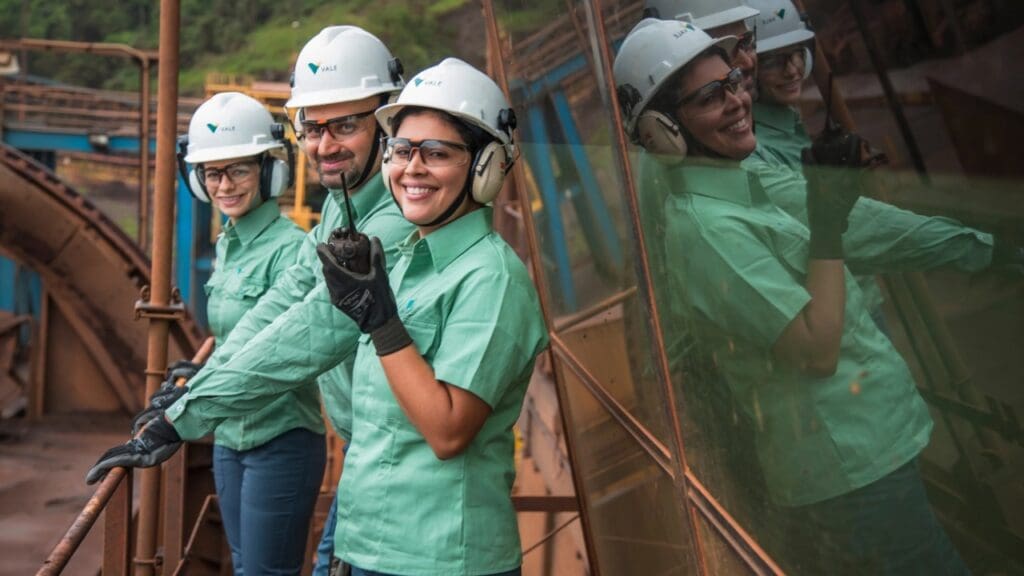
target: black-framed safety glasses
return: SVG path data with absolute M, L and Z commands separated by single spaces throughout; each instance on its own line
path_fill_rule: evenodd
M 302 136 L 305 141 L 317 142 L 322 139 L 324 131 L 328 132 L 333 139 L 340 142 L 351 138 L 365 131 L 369 126 L 363 120 L 368 116 L 372 115 L 376 109 L 359 113 L 319 120 L 309 120 L 303 119 L 300 123 L 302 130 Z
M 210 188 L 218 186 L 225 176 L 233 183 L 236 184 L 243 182 L 252 177 L 258 169 L 258 160 L 246 160 L 225 166 L 221 168 L 207 168 L 201 165 L 198 173 L 206 187 Z
M 390 137 L 385 140 L 385 159 L 389 164 L 399 166 L 407 165 L 418 151 L 422 163 L 429 167 L 447 167 L 464 165 L 470 161 L 470 148 L 465 144 L 439 139 L 428 139 L 416 141 L 405 138 Z
M 743 71 L 738 68 L 732 68 L 725 77 L 710 82 L 678 100 L 676 107 L 685 107 L 688 111 L 698 114 L 711 113 L 720 109 L 725 105 L 727 93 L 737 94 L 744 90 L 743 83 Z

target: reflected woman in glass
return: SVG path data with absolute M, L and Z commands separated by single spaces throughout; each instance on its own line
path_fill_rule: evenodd
M 622 45 L 613 69 L 629 136 L 665 164 L 660 186 L 670 186 L 664 205 L 664 255 L 668 262 L 673 311 L 697 327 L 696 340 L 708 351 L 755 431 L 757 452 L 770 496 L 784 511 L 775 530 L 797 531 L 801 572 L 811 574 L 964 574 L 968 571 L 929 507 L 915 459 L 929 441 L 933 423 L 905 362 L 874 323 L 850 269 L 856 266 L 897 267 L 899 255 L 862 254 L 843 246 L 848 217 L 859 199 L 859 162 L 840 144 L 823 142 L 812 151 L 822 163 L 845 164 L 852 168 L 809 170 L 806 178 L 776 178 L 770 185 L 806 188 L 807 223 L 797 220 L 771 203 L 757 173 L 740 165 L 758 145 L 752 129 L 750 95 L 742 88 L 742 73 L 730 67 L 727 55 L 735 38 L 713 39 L 689 23 L 646 19 L 633 29 Z M 965 247 L 991 252 L 991 237 L 970 231 L 962 240 Z
M 387 135 L 382 176 L 404 217 L 418 228 L 399 246 L 400 258 L 390 273 L 386 272 L 380 240 L 374 237 L 360 257 L 357 239 L 350 257 L 343 243 L 318 248 L 332 302 L 365 333 L 354 347 L 352 437 L 339 490 L 336 555 L 352 566 L 352 574 L 454 574 L 511 576 L 520 574 L 521 554 L 517 523 L 510 496 L 514 476 L 512 428 L 519 415 L 536 356 L 548 343 L 536 292 L 523 263 L 492 228 L 492 210 L 485 205 L 495 198 L 516 155 L 511 135 L 516 121 L 502 92 L 489 77 L 464 62 L 450 58 L 418 74 L 403 90 L 396 102 L 375 112 Z

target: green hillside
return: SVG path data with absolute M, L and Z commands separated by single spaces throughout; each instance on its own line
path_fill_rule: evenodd
M 459 13 L 475 9 L 467 0 L 445 0 L 438 2 L 414 0 L 338 0 L 328 3 L 300 0 L 285 2 L 265 0 L 181 0 L 180 88 L 183 94 L 201 95 L 206 72 L 244 74 L 267 80 L 287 80 L 296 55 L 306 41 L 327 24 L 356 24 L 380 36 L 402 60 L 410 73 L 453 52 Z M 151 0 L 120 0 L 113 5 L 109 0 L 0 0 L 0 36 L 7 38 L 28 37 L 100 42 L 118 42 L 155 50 L 158 44 L 159 3 Z M 80 55 L 29 53 L 27 65 L 28 73 L 72 84 L 109 89 L 136 89 L 137 69 L 128 61 Z

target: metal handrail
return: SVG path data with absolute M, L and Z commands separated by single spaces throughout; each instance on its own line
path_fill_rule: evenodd
M 122 466 L 111 470 L 102 481 L 83 509 L 43 563 L 36 576 L 54 576 L 60 574 L 66 566 L 94 525 L 99 515 L 106 507 L 121 484 L 128 476 L 128 470 Z M 213 351 L 214 339 L 210 336 L 195 354 L 192 361 L 196 363 L 203 363 Z M 125 523 L 123 533 L 118 536 L 123 540 L 127 540 L 130 523 Z M 181 387 L 187 382 L 184 378 L 179 378 L 176 384 Z M 111 543 L 107 539 L 106 544 Z

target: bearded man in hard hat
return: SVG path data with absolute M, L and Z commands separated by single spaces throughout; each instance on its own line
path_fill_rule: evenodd
M 224 419 L 251 416 L 283 398 L 315 407 L 318 403 L 317 382 L 319 377 L 326 412 L 340 437 L 350 438 L 351 412 L 349 398 L 351 366 L 341 364 L 337 353 L 361 335 L 357 326 L 331 304 L 315 247 L 330 240 L 331 232 L 340 227 L 379 237 L 387 252 L 386 262 L 397 262 L 396 245 L 414 229 L 392 200 L 380 177 L 380 130 L 373 113 L 404 87 L 401 64 L 378 38 L 355 26 L 331 26 L 321 31 L 304 46 L 297 59 L 291 97 L 285 107 L 296 110 L 306 152 L 316 165 L 322 183 L 330 192 L 318 225 L 308 234 L 295 262 L 236 327 L 166 413 L 177 438 L 153 437 L 101 458 L 88 477 L 95 482 L 114 466 L 153 466 L 171 456 L 167 447 L 182 439 L 198 439 L 212 432 Z M 273 415 L 251 424 L 251 430 L 273 425 Z M 351 214 L 346 210 L 345 189 L 351 194 Z

